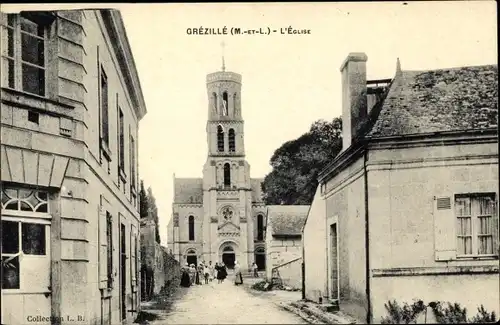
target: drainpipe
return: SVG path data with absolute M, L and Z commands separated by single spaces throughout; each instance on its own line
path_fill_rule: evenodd
M 364 201 L 365 207 L 365 243 L 366 261 L 365 265 L 366 279 L 366 287 L 367 307 L 367 311 L 366 318 L 367 324 L 371 324 L 372 322 L 371 300 L 370 275 L 370 261 L 369 256 L 370 258 L 369 249 L 369 220 L 368 197 L 368 189 L 367 166 L 367 162 L 368 158 L 367 154 L 367 150 L 365 150 L 364 155 L 364 192 L 365 203 Z
M 305 249 L 304 238 L 305 240 L 304 233 L 304 227 L 302 230 L 302 298 L 304 301 L 306 297 L 305 290 Z

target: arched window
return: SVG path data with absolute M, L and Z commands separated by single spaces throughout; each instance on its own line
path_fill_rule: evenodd
M 231 152 L 235 152 L 235 133 L 234 129 L 230 129 L 228 133 L 229 151 Z
M 214 108 L 216 113 L 217 113 L 217 106 L 218 108 L 217 103 L 218 105 L 217 100 L 217 95 L 214 91 L 212 94 L 212 104 Z
M 223 107 L 222 115 L 224 116 L 228 116 L 228 108 L 229 110 L 228 103 L 228 96 L 227 92 L 224 92 L 222 97 L 223 97 Z
M 237 95 L 238 94 L 234 93 L 233 98 L 233 111 L 236 112 L 237 110 Z
M 228 163 L 227 162 L 224 166 L 224 185 L 225 187 L 229 187 L 231 184 L 230 168 L 230 164 Z
M 263 215 L 259 214 L 257 217 L 257 240 L 264 240 L 264 219 Z
M 194 241 L 195 239 L 195 229 L 194 216 L 189 216 L 188 222 L 189 228 L 188 226 L 189 237 L 189 241 Z
M 217 147 L 219 152 L 223 152 L 224 150 L 224 130 L 223 132 L 222 126 L 219 125 L 217 129 Z

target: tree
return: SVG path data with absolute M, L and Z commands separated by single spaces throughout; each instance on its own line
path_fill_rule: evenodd
M 265 178 L 262 187 L 266 204 L 307 205 L 311 204 L 318 184 L 317 178 L 319 173 L 329 162 L 335 158 L 342 148 L 341 133 L 342 123 L 341 118 L 335 118 L 331 123 L 323 120 L 318 120 L 312 124 L 310 130 L 298 138 L 287 142 L 277 149 L 271 158 L 270 163 L 272 170 Z
M 153 219 L 155 223 L 155 228 L 156 238 L 155 238 L 157 243 L 161 243 L 161 241 L 159 231 L 159 227 L 158 210 L 156 205 L 156 201 L 152 191 L 152 187 L 148 187 L 147 194 L 147 199 L 150 211 Z
M 141 219 L 149 217 L 148 216 L 148 208 L 149 208 L 147 195 L 144 186 L 144 181 L 142 180 L 141 179 L 140 184 L 139 201 L 140 205 L 139 207 L 140 217 Z

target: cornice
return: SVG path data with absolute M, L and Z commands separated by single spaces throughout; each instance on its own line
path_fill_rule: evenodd
M 126 32 L 120 12 L 117 10 L 111 9 L 113 10 L 99 10 L 103 20 L 112 40 L 115 40 L 112 45 L 116 53 L 120 67 L 124 76 L 127 87 L 132 98 L 135 112 L 139 121 L 146 115 L 147 111 L 137 70 Z
M 181 208 L 200 208 L 204 205 L 202 203 L 194 204 L 188 204 L 178 203 L 174 202 L 174 204 Z
M 208 120 L 207 123 L 210 124 L 244 124 L 244 120 L 236 119 L 234 119 L 230 117 L 229 117 L 226 119 Z

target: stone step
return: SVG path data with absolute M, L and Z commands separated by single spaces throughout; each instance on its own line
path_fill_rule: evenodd
M 318 308 L 324 312 L 336 312 L 340 310 L 338 300 L 334 300 L 334 301 L 327 303 L 325 303 L 318 305 Z

